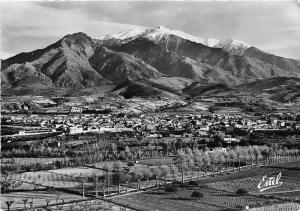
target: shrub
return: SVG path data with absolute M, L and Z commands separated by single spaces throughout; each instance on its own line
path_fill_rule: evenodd
M 176 180 L 174 181 L 173 182 L 174 185 L 178 185 L 182 184 L 181 181 Z
M 189 181 L 189 183 L 187 184 L 194 186 L 198 186 L 200 184 L 196 181 Z
M 246 189 L 240 188 L 242 189 L 238 189 L 236 192 L 236 194 L 240 195 L 244 195 L 248 194 L 248 191 Z
M 169 186 L 165 188 L 165 192 L 173 192 L 177 191 L 177 188 L 175 187 Z
M 181 183 L 178 185 L 182 188 L 187 188 L 188 186 L 189 185 L 185 183 Z
M 192 198 L 197 198 L 195 199 L 202 198 L 204 197 L 204 194 L 198 191 L 193 191 L 191 195 Z
M 199 182 L 198 185 L 199 188 L 208 188 L 208 185 L 204 183 Z

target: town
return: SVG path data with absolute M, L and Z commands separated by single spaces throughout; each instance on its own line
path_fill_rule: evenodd
M 255 166 L 273 165 L 284 162 L 295 162 L 300 156 L 299 146 L 300 130 L 300 114 L 295 112 L 284 112 L 281 107 L 261 110 L 263 103 L 254 102 L 251 110 L 238 98 L 226 98 L 220 97 L 179 100 L 135 98 L 130 99 L 106 97 L 89 97 L 53 99 L 39 96 L 29 100 L 25 97 L 17 102 L 6 100 L 2 109 L 1 126 L 2 136 L 1 171 L 4 176 L 1 192 L 9 197 L 11 193 L 24 189 L 33 190 L 33 198 L 42 191 L 46 191 L 48 197 L 51 192 L 53 198 L 70 193 L 77 195 L 76 199 L 84 206 L 86 199 L 105 199 L 106 206 L 124 206 L 130 209 L 139 209 L 138 205 L 128 207 L 121 197 L 112 201 L 108 198 L 117 195 L 122 195 L 143 190 L 160 191 L 164 188 L 171 193 L 176 192 L 175 181 L 185 184 L 199 186 L 201 177 L 229 174 L 236 171 L 252 171 Z M 57 206 L 70 206 L 61 198 L 52 201 Z M 51 207 L 51 202 L 45 204 L 39 198 L 35 207 Z M 14 205 L 19 209 L 30 206 L 26 204 Z M 229 207 L 240 206 L 233 202 Z M 248 205 L 257 207 L 259 202 Z M 277 197 L 277 204 L 283 199 Z M 23 195 L 26 201 L 31 199 Z M 240 187 L 239 191 L 247 191 Z M 297 185 L 291 189 L 296 190 Z M 49 192 L 49 188 L 55 189 Z

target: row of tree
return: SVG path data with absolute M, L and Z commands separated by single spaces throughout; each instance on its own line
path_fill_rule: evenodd
M 178 168 L 182 173 L 186 171 L 196 171 L 198 172 L 203 171 L 207 172 L 209 169 L 214 175 L 216 170 L 222 171 L 224 168 L 228 169 L 231 165 L 234 172 L 236 166 L 240 171 L 241 167 L 241 164 L 246 165 L 252 166 L 261 164 L 268 164 L 276 162 L 280 159 L 288 159 L 291 157 L 300 157 L 300 150 L 296 149 L 279 149 L 277 144 L 270 146 L 263 145 L 265 146 L 237 146 L 233 148 L 228 148 L 224 151 L 222 147 L 220 150 L 208 151 L 204 151 L 196 149 L 194 150 L 187 148 L 184 150 L 178 150 L 177 154 L 175 158 L 175 162 Z
M 184 175 L 191 180 L 210 174 L 215 175 L 217 172 L 222 173 L 222 171 L 232 171 L 241 170 L 242 166 L 247 166 L 252 167 L 260 165 L 265 165 L 278 162 L 284 162 L 294 158 L 299 160 L 300 154 L 300 150 L 296 149 L 279 149 L 277 145 L 269 147 L 267 146 L 249 146 L 230 148 L 225 150 L 205 151 L 196 149 L 192 150 L 188 148 L 184 150 L 178 150 L 177 154 L 174 158 L 174 163 L 170 163 L 169 165 L 160 165 L 153 167 L 142 167 L 131 169 L 118 160 L 111 166 L 106 165 L 102 168 L 108 173 L 100 177 L 95 176 L 89 177 L 91 181 L 96 182 L 109 194 L 109 186 L 113 185 L 117 185 L 120 192 L 120 184 L 125 184 L 127 190 L 128 184 L 136 183 L 136 188 L 139 189 L 142 181 L 148 186 L 149 181 L 154 180 L 157 186 L 160 179 L 166 182 L 169 180 L 184 182 Z

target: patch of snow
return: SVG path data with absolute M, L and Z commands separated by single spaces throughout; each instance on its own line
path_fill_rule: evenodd
M 133 29 L 125 31 L 115 34 L 109 34 L 103 37 L 99 38 L 100 39 L 106 40 L 114 38 L 120 40 L 124 40 L 142 37 L 146 38 L 152 41 L 158 42 L 165 38 L 166 38 L 170 35 L 174 35 L 183 39 L 185 39 L 193 42 L 198 43 L 205 45 L 209 47 L 220 48 L 229 49 L 227 50 L 236 49 L 240 50 L 242 49 L 246 49 L 250 47 L 251 47 L 251 45 L 245 42 L 239 40 L 235 40 L 231 39 L 221 40 L 213 38 L 206 38 L 194 36 L 178 30 L 173 30 L 166 28 L 162 26 L 159 26 L 155 28 L 139 29 Z
M 214 46 L 214 47 L 218 48 L 233 49 L 246 49 L 250 47 L 251 47 L 251 45 L 243 41 L 230 39 L 225 39 L 227 40 L 223 40 Z
M 134 29 L 126 31 L 119 32 L 121 33 L 111 35 L 112 38 L 123 40 L 126 39 L 139 36 L 143 34 L 145 31 L 145 29 Z
M 186 33 L 178 30 L 171 30 L 164 27 L 163 26 L 159 26 L 159 27 L 152 29 L 148 29 L 144 35 L 144 37 L 146 37 L 151 40 L 158 42 L 169 35 L 174 35 L 181 38 L 197 43 L 199 43 L 207 46 L 212 47 L 218 43 L 220 42 L 220 40 L 211 38 L 207 38 L 199 37 L 192 35 Z

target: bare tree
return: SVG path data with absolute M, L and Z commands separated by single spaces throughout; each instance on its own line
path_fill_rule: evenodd
M 45 199 L 46 203 L 46 208 L 49 207 L 49 204 L 51 200 L 49 199 Z
M 22 200 L 23 202 L 25 210 L 27 208 L 26 205 L 27 205 L 28 199 L 24 199 Z
M 13 200 L 11 201 L 7 201 L 5 202 L 7 206 L 7 210 L 10 211 L 10 209 L 11 205 L 15 202 Z

